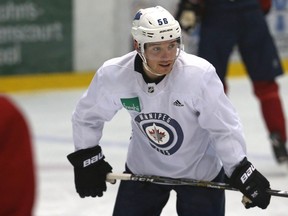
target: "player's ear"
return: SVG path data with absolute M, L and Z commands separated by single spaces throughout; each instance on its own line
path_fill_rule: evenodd
M 134 49 L 138 52 L 140 52 L 140 48 L 138 42 L 135 40 L 134 39 L 133 45 Z

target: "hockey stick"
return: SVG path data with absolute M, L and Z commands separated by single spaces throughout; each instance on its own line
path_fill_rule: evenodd
M 238 189 L 232 187 L 228 184 L 224 183 L 205 181 L 201 180 L 185 179 L 186 178 L 177 179 L 166 177 L 159 176 L 145 175 L 132 174 L 118 173 L 109 173 L 107 176 L 106 180 L 109 182 L 115 182 L 115 180 L 126 180 L 130 181 L 149 182 L 165 184 L 184 185 L 186 185 L 210 188 L 226 190 L 239 191 Z M 268 189 L 267 192 L 271 195 L 273 196 L 284 197 L 288 198 L 288 191 Z

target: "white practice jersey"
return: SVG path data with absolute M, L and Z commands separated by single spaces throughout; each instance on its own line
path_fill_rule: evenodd
M 104 63 L 95 75 L 88 89 L 78 103 L 72 118 L 73 126 L 73 137 L 76 150 L 89 148 L 101 143 L 102 130 L 105 122 L 111 120 L 118 110 L 125 108 L 131 115 L 132 133 L 127 156 L 127 166 L 135 174 L 157 175 L 178 178 L 189 178 L 203 180 L 211 180 L 215 178 L 223 166 L 226 173 L 229 177 L 235 167 L 246 155 L 246 146 L 240 121 L 238 115 L 224 92 L 222 84 L 211 64 L 202 58 L 182 52 L 177 59 L 171 72 L 162 79 L 158 84 L 145 82 L 141 73 L 136 71 L 137 65 L 136 58 L 140 59 L 137 53 L 133 51 L 121 57 L 112 59 Z

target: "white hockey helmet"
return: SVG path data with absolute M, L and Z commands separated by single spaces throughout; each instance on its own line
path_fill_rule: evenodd
M 134 18 L 132 25 L 132 30 L 131 32 L 134 40 L 136 40 L 140 46 L 141 52 L 144 52 L 144 43 L 158 42 L 181 38 L 181 30 L 180 26 L 178 22 L 167 10 L 160 6 L 150 7 L 152 8 L 141 9 L 137 12 Z

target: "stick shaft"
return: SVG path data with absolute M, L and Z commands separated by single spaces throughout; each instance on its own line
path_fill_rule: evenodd
M 167 177 L 158 176 L 142 175 L 133 174 L 117 173 L 109 173 L 107 176 L 107 181 L 120 180 L 129 181 L 150 182 L 164 184 L 185 185 L 210 188 L 226 190 L 239 191 L 238 189 L 231 187 L 229 184 L 223 183 L 206 181 L 189 179 L 175 179 Z M 284 197 L 288 198 L 288 191 L 280 190 L 274 190 L 270 189 L 266 191 L 273 196 Z

